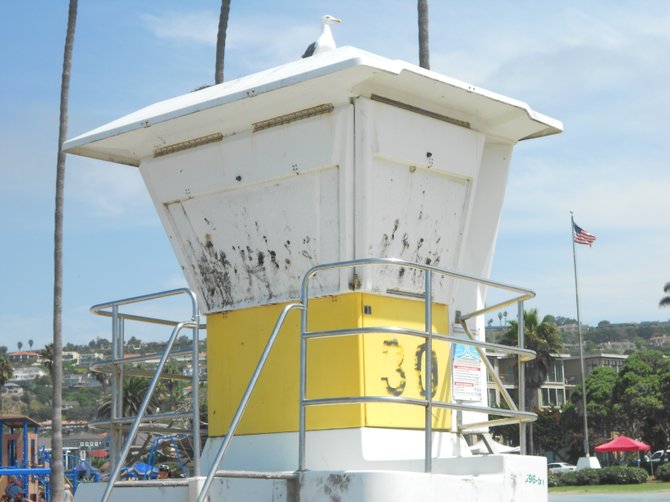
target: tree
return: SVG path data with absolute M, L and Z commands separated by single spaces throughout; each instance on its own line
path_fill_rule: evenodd
M 20 341 L 17 342 L 18 351 L 21 351 L 23 346 L 23 343 Z
M 29 338 L 28 343 L 30 349 L 31 351 L 34 343 L 34 342 L 31 338 L 30 340 Z
M 667 295 L 662 298 L 659 303 L 659 307 L 665 307 L 670 306 L 670 282 L 667 282 L 664 287 L 664 291 Z
M 537 446 L 540 451 L 550 451 L 559 456 L 564 448 L 565 444 L 565 437 L 560 427 L 561 419 L 561 411 L 557 408 L 552 406 L 548 408 L 538 410 L 538 419 L 533 425 L 537 439 Z
M 666 385 L 665 381 L 666 375 L 670 381 L 670 360 L 665 359 L 661 352 L 650 350 L 644 350 L 630 355 L 620 372 L 613 393 L 613 398 L 615 410 L 619 415 L 619 425 L 626 434 L 632 437 L 640 436 L 643 430 L 651 425 L 659 427 L 666 438 L 670 440 L 670 419 L 666 407 L 670 398 L 663 395 L 663 389 Z
M 524 347 L 536 351 L 536 357 L 532 361 L 525 363 L 525 383 L 526 387 L 525 400 L 526 410 L 532 410 L 536 409 L 536 399 L 538 391 L 546 379 L 550 366 L 556 355 L 563 350 L 563 344 L 558 330 L 555 324 L 549 322 L 545 317 L 540 324 L 537 310 L 524 311 Z M 501 340 L 503 344 L 517 346 L 518 321 L 510 321 L 509 328 L 504 334 Z M 533 436 L 531 423 L 528 436 L 530 453 L 533 453 Z
M 132 376 L 124 381 L 122 395 L 122 407 L 121 411 L 124 416 L 136 416 L 139 410 L 147 391 L 149 384 L 149 380 L 141 377 Z M 111 399 L 108 399 L 100 404 L 97 414 L 98 418 L 111 418 Z M 160 401 L 160 397 L 158 392 L 154 392 L 147 407 L 147 414 L 152 414 L 158 409 Z
M 13 369 L 8 359 L 4 357 L 0 357 L 0 387 L 4 385 L 8 381 L 12 378 L 13 374 Z
M 227 28 L 229 18 L 230 4 L 230 0 L 222 0 L 219 21 L 217 39 L 215 74 L 215 84 L 219 84 L 223 82 L 224 76 L 224 63 Z
M 598 444 L 610 439 L 613 431 L 622 429 L 617 423 L 617 419 L 613 405 L 613 398 L 614 390 L 618 380 L 618 375 L 614 369 L 606 366 L 601 366 L 593 369 L 586 378 L 586 386 L 588 398 L 587 407 L 589 434 L 594 444 Z M 576 421 L 573 425 L 575 429 L 579 430 L 583 417 L 581 401 L 583 394 L 582 385 L 577 385 L 571 396 Z
M 429 61 L 430 57 L 429 50 L 429 25 L 428 4 L 428 0 L 418 0 L 418 6 L 417 4 L 418 14 L 419 56 L 419 65 L 423 68 L 430 69 L 430 65 Z
M 44 349 L 39 353 L 42 359 L 42 363 L 48 370 L 51 375 L 53 364 L 53 343 L 49 344 L 45 345 Z
M 67 30 L 64 51 L 60 98 L 60 112 L 58 146 L 56 173 L 54 242 L 54 287 L 53 310 L 53 354 L 52 377 L 53 390 L 52 411 L 52 455 L 50 480 L 51 488 L 51 495 L 53 500 L 64 500 L 64 469 L 62 459 L 62 391 L 63 372 L 62 363 L 62 294 L 63 262 L 62 258 L 63 244 L 63 221 L 65 165 L 65 154 L 63 150 L 63 145 L 67 137 L 68 110 L 71 66 L 77 14 L 77 0 L 69 0 Z

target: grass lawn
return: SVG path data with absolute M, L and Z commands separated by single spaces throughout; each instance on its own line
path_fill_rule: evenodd
M 594 493 L 592 494 L 600 493 L 604 494 L 611 493 L 638 493 L 653 492 L 668 491 L 670 494 L 670 482 L 664 482 L 651 481 L 641 484 L 619 485 L 598 485 L 576 486 L 565 486 L 549 488 L 549 493 Z

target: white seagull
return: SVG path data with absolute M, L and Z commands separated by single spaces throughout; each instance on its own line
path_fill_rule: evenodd
M 326 15 L 321 18 L 322 22 L 322 30 L 318 39 L 310 44 L 302 56 L 302 58 L 305 58 L 320 54 L 320 53 L 336 49 L 336 44 L 333 37 L 330 25 L 343 22 L 340 19 L 330 15 Z

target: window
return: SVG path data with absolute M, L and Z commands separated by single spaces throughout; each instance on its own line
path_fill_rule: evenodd
M 565 402 L 565 390 L 561 388 L 541 388 L 541 405 L 542 407 L 554 405 L 552 406 L 561 407 Z
M 547 376 L 545 382 L 560 383 L 564 381 L 563 360 L 556 360 L 552 361 L 548 370 Z
M 497 401 L 497 390 L 495 389 L 488 389 L 488 403 L 489 407 L 496 405 Z

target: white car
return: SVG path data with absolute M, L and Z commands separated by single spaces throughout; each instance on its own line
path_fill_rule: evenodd
M 576 468 L 575 466 L 564 462 L 554 462 L 547 465 L 548 471 L 554 474 L 562 474 L 562 473 L 574 471 Z

